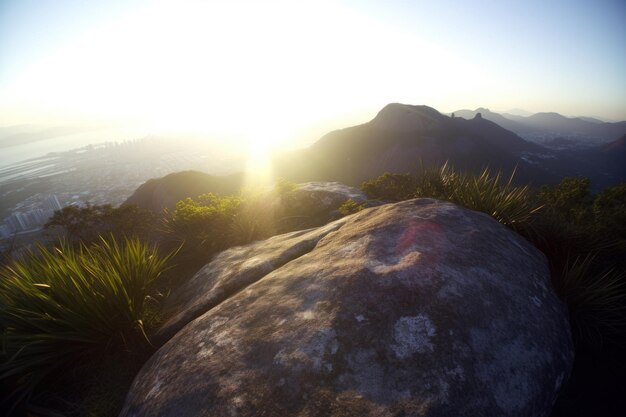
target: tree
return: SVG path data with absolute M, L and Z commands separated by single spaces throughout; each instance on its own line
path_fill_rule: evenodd
M 88 203 L 84 206 L 68 206 L 56 211 L 50 220 L 46 223 L 45 227 L 50 228 L 55 226 L 62 227 L 70 240 L 88 243 L 96 241 L 100 235 L 112 235 L 116 237 L 135 237 L 146 238 L 150 234 L 150 230 L 156 221 L 155 215 L 134 205 L 124 205 L 118 208 L 114 208 L 110 205 L 92 205 Z

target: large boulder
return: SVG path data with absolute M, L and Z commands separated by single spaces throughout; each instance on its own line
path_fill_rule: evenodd
M 292 224 L 286 223 L 287 228 L 296 229 L 310 227 L 316 227 L 337 219 L 341 217 L 339 209 L 342 204 L 350 199 L 356 202 L 370 205 L 379 204 L 376 202 L 367 202 L 367 196 L 359 189 L 336 182 L 331 182 L 319 181 L 317 182 L 308 182 L 296 184 L 294 189 L 285 195 L 282 203 L 289 213 L 293 214 L 293 219 Z
M 312 231 L 293 233 L 222 253 L 179 294 L 179 318 L 176 327 L 184 326 L 147 362 L 134 381 L 121 416 L 539 416 L 548 416 L 561 386 L 571 370 L 573 351 L 566 309 L 551 289 L 547 261 L 537 249 L 490 217 L 435 200 L 421 199 L 371 208 Z
M 336 209 L 346 200 L 351 199 L 359 203 L 366 202 L 367 196 L 360 190 L 338 182 L 309 182 L 298 184 L 292 192 L 296 197 L 303 198 L 307 196 L 312 199 L 316 200 L 318 209 L 323 210 Z

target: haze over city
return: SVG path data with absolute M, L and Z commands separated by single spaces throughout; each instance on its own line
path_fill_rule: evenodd
M 244 1 L 118 1 L 102 2 L 25 0 L 1 2 L 0 10 L 0 126 L 113 121 L 133 122 L 149 131 L 178 130 L 202 132 L 228 139 L 283 146 L 293 141 L 312 142 L 330 130 L 368 121 L 388 102 L 426 104 L 445 112 L 482 106 L 501 112 L 517 108 L 530 112 L 551 111 L 570 116 L 590 116 L 613 121 L 626 119 L 626 26 L 626 4 L 618 0 L 584 1 L 421 1 L 403 2 L 351 1 L 262 2 Z

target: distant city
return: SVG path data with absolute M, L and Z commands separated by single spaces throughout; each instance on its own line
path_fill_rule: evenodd
M 149 179 L 163 176 L 172 172 L 191 169 L 217 174 L 227 174 L 240 168 L 243 162 L 240 151 L 226 151 L 221 147 L 219 153 L 213 143 L 196 138 L 183 138 L 176 140 L 163 137 L 156 137 L 120 142 L 109 142 L 81 147 L 70 151 L 50 154 L 0 168 L 0 249 L 9 244 L 9 240 L 22 236 L 26 238 L 38 234 L 55 211 L 69 205 L 102 204 L 120 205 L 143 183 Z

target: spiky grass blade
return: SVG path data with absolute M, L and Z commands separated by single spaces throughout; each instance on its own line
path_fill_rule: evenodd
M 143 325 L 145 302 L 151 282 L 163 272 L 171 255 L 160 257 L 155 247 L 149 247 L 133 238 L 120 243 L 113 239 L 101 238 L 98 244 L 74 248 L 64 241 L 52 250 L 41 246 L 25 255 L 23 260 L 0 269 L 0 329 L 2 333 L 2 361 L 0 365 L 0 381 L 11 385 L 14 390 L 10 396 L 12 401 L 27 398 L 40 382 L 56 371 L 75 361 L 92 360 L 103 353 L 141 349 L 149 343 Z
M 601 342 L 603 334 L 610 336 L 622 332 L 626 326 L 626 273 L 612 269 L 596 270 L 596 254 L 587 254 L 589 255 L 571 258 L 566 261 L 560 275 L 553 277 L 553 285 L 556 291 L 568 305 L 573 329 L 579 340 L 587 342 L 594 341 Z

